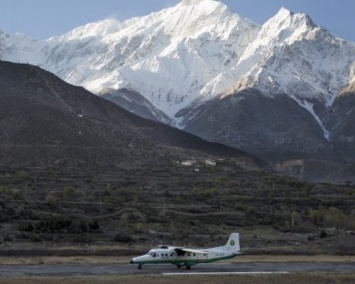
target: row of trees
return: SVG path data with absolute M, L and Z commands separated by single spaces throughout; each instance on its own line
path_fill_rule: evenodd
M 87 232 L 96 232 L 99 230 L 100 226 L 97 220 L 89 220 L 89 221 L 82 219 L 75 219 L 65 216 L 54 216 L 47 219 L 36 222 L 32 221 L 24 222 L 19 223 L 19 230 L 24 232 L 35 233 L 45 233 L 56 234 L 60 233 L 79 234 L 83 234 Z
M 282 214 L 280 212 L 275 214 L 278 215 L 279 219 L 284 220 L 286 228 L 298 229 L 303 227 L 310 223 L 318 227 L 323 227 L 354 230 L 355 228 L 355 217 L 352 215 L 348 215 L 344 213 L 339 209 L 335 207 L 324 208 L 321 206 L 317 209 L 310 209 L 309 214 L 303 215 L 295 210 L 294 211 Z M 255 213 L 255 210 L 251 211 Z

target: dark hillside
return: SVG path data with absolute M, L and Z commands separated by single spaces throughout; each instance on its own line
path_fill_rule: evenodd
M 27 166 L 31 165 L 46 166 L 56 164 L 63 165 L 95 167 L 107 167 L 118 166 L 122 164 L 170 163 L 174 159 L 180 159 L 191 155 L 219 157 L 240 157 L 248 159 L 250 163 L 257 167 L 268 168 L 267 164 L 251 155 L 223 145 L 207 142 L 197 137 L 166 125 L 139 117 L 104 99 L 97 97 L 81 87 L 76 87 L 68 84 L 52 74 L 34 66 L 7 62 L 0 62 L 0 146 L 2 150 L 0 156 L 0 162 L 15 166 Z

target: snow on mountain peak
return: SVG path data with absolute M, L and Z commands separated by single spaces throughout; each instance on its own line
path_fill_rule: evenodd
M 181 37 L 193 37 L 195 38 L 204 33 L 217 34 L 225 38 L 227 37 L 231 29 L 236 23 L 236 21 L 242 22 L 243 20 L 239 19 L 239 16 L 229 10 L 228 7 L 221 2 L 212 0 L 183 0 L 177 6 L 165 10 L 164 28 L 165 32 L 170 35 Z
M 284 40 L 293 41 L 298 40 L 302 34 L 315 27 L 311 19 L 306 14 L 294 13 L 284 8 L 281 8 L 278 13 L 264 24 L 261 32 L 268 35 L 273 37 L 276 41 L 283 42 Z
M 233 12 L 222 2 L 214 0 L 182 0 L 175 6 L 141 17 L 137 17 L 121 22 L 114 19 L 108 19 L 79 27 L 64 35 L 40 42 L 0 33 L 0 57 L 5 60 L 35 64 L 57 75 L 70 83 L 82 86 L 97 94 L 106 89 L 116 90 L 123 87 L 140 93 L 157 108 L 163 111 L 172 118 L 182 109 L 196 103 L 212 98 L 235 84 L 241 89 L 251 87 L 259 88 L 265 95 L 283 92 L 298 98 L 322 97 L 328 103 L 332 101 L 340 87 L 347 83 L 350 68 L 355 60 L 354 46 L 332 36 L 325 29 L 315 26 L 306 14 L 295 14 L 284 8 L 261 27 Z
M 104 89 L 112 89 L 125 88 L 132 89 L 140 93 L 152 102 L 154 106 L 162 110 L 172 118 L 176 112 L 188 105 L 200 95 L 201 88 L 210 80 L 220 73 L 222 68 L 227 68 L 235 64 L 249 43 L 257 34 L 259 27 L 250 21 L 242 18 L 229 10 L 227 6 L 218 1 L 210 0 L 201 0 L 189 1 L 185 0 L 173 7 L 141 17 L 134 18 L 121 23 L 114 20 L 108 20 L 90 24 L 80 27 L 61 37 L 61 44 L 54 40 L 50 41 L 59 56 L 51 56 L 52 64 L 45 68 L 59 75 L 70 83 L 83 86 L 95 93 L 99 93 Z M 70 53 L 69 57 L 61 56 L 66 52 Z
M 231 11 L 222 2 L 213 0 L 183 0 L 175 6 L 141 17 L 132 18 L 121 23 L 114 19 L 109 19 L 81 26 L 61 36 L 51 38 L 41 44 L 37 51 L 29 50 L 37 56 L 29 56 L 30 60 L 25 60 L 21 55 L 22 44 L 16 45 L 7 40 L 5 49 L 9 50 L 10 43 L 13 53 L 5 57 L 16 62 L 26 62 L 37 65 L 59 76 L 71 84 L 80 85 L 97 94 L 106 89 L 128 88 L 139 92 L 155 106 L 171 117 L 177 112 L 198 98 L 204 85 L 223 71 L 236 63 L 248 45 L 255 37 L 259 29 L 257 25 L 248 20 L 244 19 Z M 213 89 L 213 94 L 222 91 L 225 86 Z
M 254 84 L 265 83 L 266 89 L 271 93 L 279 93 L 281 86 L 273 74 L 264 74 L 263 70 L 266 59 L 274 54 L 274 50 L 283 46 L 291 44 L 293 42 L 301 40 L 311 30 L 316 27 L 308 16 L 304 14 L 296 14 L 285 8 L 281 8 L 278 13 L 262 26 L 258 34 L 248 45 L 236 65 L 231 68 L 208 83 L 203 90 L 203 93 L 210 93 L 217 89 L 217 85 L 225 87 L 224 92 L 227 88 L 232 87 L 225 94 L 231 93 L 256 85 Z
M 204 4 L 208 4 L 212 2 L 219 2 L 215 0 L 181 0 L 180 3 L 180 5 L 188 6 L 195 5 Z
M 354 45 L 331 35 L 326 29 L 316 26 L 306 14 L 294 14 L 283 7 L 276 15 L 264 24 L 255 40 L 249 44 L 236 66 L 232 68 L 220 76 L 225 85 L 233 83 L 235 84 L 222 95 L 226 96 L 248 88 L 254 88 L 259 90 L 264 94 L 272 97 L 283 92 L 304 105 L 312 101 L 317 101 L 327 107 L 332 105 L 337 94 L 351 79 L 351 67 L 355 61 L 355 50 Z
M 292 97 L 306 99 L 316 99 L 328 106 L 332 104 L 333 100 L 344 84 L 348 83 L 350 71 L 350 66 L 355 59 L 354 49 L 351 45 L 340 39 L 337 39 L 333 36 L 325 29 L 315 25 L 307 15 L 303 14 L 294 14 L 285 9 L 281 9 L 277 15 L 264 24 L 260 33 L 264 42 L 268 42 L 268 49 L 272 51 L 269 55 L 265 56 L 263 61 L 259 63 L 254 73 L 259 80 L 261 89 L 268 93 L 277 93 L 277 90 L 287 93 Z M 272 78 L 277 83 L 273 85 L 277 89 L 271 88 L 268 91 L 269 78 Z
M 109 34 L 117 32 L 121 29 L 121 23 L 115 19 L 108 19 L 100 21 L 99 21 L 92 23 L 87 24 L 83 26 L 78 27 L 64 35 L 63 36 L 55 37 L 62 41 L 69 40 L 82 40 L 86 38 L 96 36 L 103 37 Z

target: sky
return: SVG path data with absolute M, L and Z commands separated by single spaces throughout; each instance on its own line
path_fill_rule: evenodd
M 146 15 L 176 5 L 180 0 L 0 0 L 0 30 L 11 35 L 19 32 L 35 39 L 43 40 L 57 35 L 61 35 L 81 25 L 109 18 L 116 18 L 120 22 L 133 17 Z M 325 27 L 334 35 L 350 41 L 355 42 L 355 0 L 220 0 L 233 11 L 239 15 L 261 25 L 276 14 L 280 8 L 284 7 L 296 13 L 307 13 L 316 24 Z

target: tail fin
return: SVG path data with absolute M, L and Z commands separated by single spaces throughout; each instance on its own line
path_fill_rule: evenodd
M 240 233 L 232 233 L 229 238 L 225 246 L 224 245 L 224 250 L 227 251 L 239 252 L 240 251 L 239 234 Z

